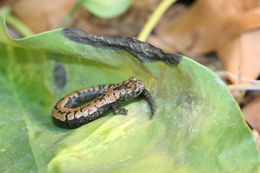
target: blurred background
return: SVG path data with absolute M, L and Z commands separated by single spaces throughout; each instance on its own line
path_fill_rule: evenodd
M 19 38 L 63 27 L 75 28 L 79 28 L 91 33 L 99 35 L 119 35 L 135 37 L 140 40 L 148 42 L 168 52 L 182 54 L 189 57 L 213 70 L 218 76 L 224 80 L 232 95 L 236 99 L 242 110 L 245 118 L 255 137 L 259 142 L 260 122 L 260 82 L 259 78 L 260 68 L 260 0 L 170 0 L 70 0 L 47 0 L 43 1 L 39 0 L 0 0 L 0 14 L 5 17 L 10 35 L 14 38 Z

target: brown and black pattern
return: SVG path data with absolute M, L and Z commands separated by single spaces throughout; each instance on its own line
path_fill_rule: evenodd
M 113 84 L 91 87 L 79 90 L 62 98 L 54 107 L 52 111 L 52 118 L 54 123 L 59 126 L 63 128 L 76 128 L 83 125 L 88 123 L 101 117 L 108 111 L 112 110 L 114 114 L 120 114 L 127 115 L 127 110 L 123 108 L 118 109 L 117 106 L 122 102 L 130 98 L 141 96 L 147 101 L 151 108 L 152 116 L 155 114 L 156 108 L 155 102 L 150 94 L 144 87 L 144 82 L 135 78 L 136 77 L 130 77 L 129 79 L 118 84 Z M 88 104 L 82 105 L 81 104 L 85 103 L 92 100 L 94 100 Z

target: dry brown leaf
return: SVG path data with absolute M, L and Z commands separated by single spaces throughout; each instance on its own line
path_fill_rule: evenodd
M 256 46 L 259 45 L 258 33 L 256 31 L 248 32 L 254 29 L 260 28 L 260 0 L 227 0 L 197 0 L 194 5 L 182 14 L 176 17 L 167 23 L 160 25 L 157 29 L 158 36 L 156 37 L 161 41 L 153 41 L 157 39 L 152 38 L 152 42 L 161 42 L 167 50 L 171 50 L 169 47 L 176 50 L 172 52 L 178 52 L 190 57 L 197 56 L 207 53 L 213 52 L 217 52 L 221 58 L 221 61 L 225 70 L 235 75 L 240 75 L 247 78 L 254 79 L 259 75 L 260 69 L 260 62 L 257 61 L 259 53 Z M 238 83 L 238 80 L 232 79 L 230 80 L 234 83 Z M 165 46 L 166 43 L 169 46 Z
M 239 37 L 237 37 L 234 39 L 221 46 L 216 50 L 221 61 L 224 69 L 235 75 L 250 79 L 256 79 L 258 76 L 260 72 L 260 51 L 259 47 L 260 41 L 260 29 L 258 30 L 251 31 L 243 34 Z M 249 83 L 247 82 L 241 82 L 239 79 L 230 77 L 228 78 L 234 83 Z
M 246 31 L 256 28 L 260 27 L 260 9 L 259 9 L 260 0 L 228 0 L 230 1 L 222 0 L 197 0 L 195 4 L 185 12 L 181 15 L 166 23 L 162 25 L 157 29 L 159 36 L 164 40 L 178 49 L 179 51 L 193 55 L 199 55 L 213 51 L 220 45 L 224 43 Z
M 36 33 L 37 33 L 57 28 L 61 22 L 62 20 L 68 13 L 77 0 L 65 0 L 67 1 L 61 0 L 43 0 L 45 1 L 37 0 L 18 0 L 20 1 L 15 1 L 12 6 L 12 12 L 19 18 L 30 28 Z
M 242 111 L 243 111 L 245 118 L 252 128 L 258 131 L 259 134 L 260 132 L 260 97 L 257 98 L 250 103 L 246 105 Z

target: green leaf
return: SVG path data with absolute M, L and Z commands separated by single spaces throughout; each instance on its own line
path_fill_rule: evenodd
M 80 2 L 90 11 L 97 16 L 101 17 L 102 18 L 112 18 L 117 16 L 125 12 L 131 4 L 132 0 L 105 0 L 107 1 L 101 0 L 81 0 Z
M 9 38 L 5 31 L 4 21 L 0 17 L 0 111 L 1 115 L 0 124 L 0 172 L 112 172 L 204 172 L 259 172 L 259 152 L 252 136 L 242 116 L 238 106 L 229 93 L 223 82 L 210 70 L 185 57 L 178 66 L 171 67 L 162 62 L 150 63 L 142 63 L 126 51 L 117 49 L 96 48 L 92 46 L 78 43 L 64 37 L 61 29 L 51 31 L 18 40 L 13 40 Z M 150 112 L 149 105 L 143 100 L 137 100 L 124 106 L 128 111 L 128 116 L 115 116 L 111 113 L 99 119 L 74 130 L 62 129 L 52 123 L 50 113 L 55 102 L 65 95 L 81 88 L 101 84 L 118 83 L 130 77 L 135 76 L 139 79 L 144 81 L 147 88 L 156 100 L 158 110 L 154 120 L 149 120 Z

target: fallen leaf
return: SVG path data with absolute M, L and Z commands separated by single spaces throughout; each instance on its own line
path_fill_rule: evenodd
M 39 0 L 18 0 L 20 1 L 15 1 L 12 6 L 12 11 L 14 15 L 15 15 L 21 20 L 31 29 L 36 33 L 37 33 L 57 28 L 63 19 L 69 12 L 77 0 L 66 0 L 68 1 L 60 0 L 47 0 L 43 1 Z
M 245 32 L 245 33 L 238 37 L 236 37 L 232 40 L 231 40 L 224 45 L 221 46 L 216 50 L 219 58 L 222 63 L 223 69 L 237 76 L 250 79 L 255 79 L 259 76 L 260 70 L 260 63 L 259 59 L 260 51 L 259 47 L 260 39 L 260 29 L 258 30 L 254 30 L 249 32 Z M 227 78 L 234 83 L 241 83 L 245 84 L 250 82 L 243 81 L 240 81 L 239 78 L 232 78 L 231 76 Z
M 256 46 L 259 45 L 259 39 L 255 34 L 251 35 L 254 29 L 260 28 L 260 0 L 251 0 L 247 1 L 241 0 L 231 0 L 227 1 L 221 0 L 197 0 L 194 5 L 181 14 L 170 21 L 159 26 L 157 29 L 158 36 L 156 37 L 161 40 L 160 43 L 164 43 L 170 45 L 177 52 L 193 57 L 212 52 L 217 52 L 223 65 L 224 70 L 228 71 L 236 75 L 252 79 L 256 78 L 259 74 L 259 69 L 260 63 L 257 62 L 257 57 L 259 53 Z M 231 79 L 232 83 L 237 83 L 239 81 Z M 242 39 L 241 45 L 238 44 L 238 40 Z M 245 45 L 249 43 L 251 45 Z
M 250 103 L 245 106 L 242 111 L 244 114 L 245 118 L 252 128 L 258 131 L 259 134 L 260 132 L 260 96 L 258 97 Z

